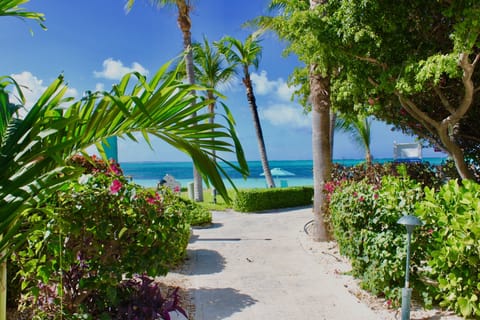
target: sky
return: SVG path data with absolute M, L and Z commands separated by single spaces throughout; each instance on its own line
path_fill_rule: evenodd
M 22 6 L 30 11 L 45 13 L 47 30 L 43 30 L 35 22 L 0 16 L 0 40 L 3 44 L 0 53 L 0 75 L 11 75 L 20 83 L 29 87 L 26 91 L 27 105 L 35 101 L 45 89 L 58 75 L 63 74 L 69 86 L 69 95 L 79 99 L 86 90 L 108 90 L 127 72 L 138 71 L 148 76 L 154 75 L 161 66 L 182 53 L 182 36 L 177 24 L 177 12 L 174 6 L 158 8 L 151 5 L 149 0 L 137 0 L 131 11 L 127 13 L 124 8 L 125 0 L 32 0 Z M 297 102 L 289 100 L 293 90 L 287 86 L 287 79 L 294 69 L 303 65 L 293 56 L 285 57 L 282 53 L 286 44 L 270 33 L 263 37 L 261 44 L 263 48 L 259 69 L 250 69 L 268 156 L 269 160 L 312 160 L 311 131 L 311 119 Z M 205 36 L 211 41 L 216 41 L 227 35 L 243 40 L 254 30 L 241 27 L 245 22 L 258 16 L 267 14 L 268 0 L 193 0 L 192 23 L 192 41 L 201 42 Z M 240 81 L 221 92 L 226 96 L 225 103 L 233 113 L 237 124 L 236 128 L 247 158 L 251 161 L 260 159 L 256 136 L 244 89 Z M 119 162 L 144 161 L 189 161 L 188 156 L 154 138 L 152 151 L 145 143 L 135 143 L 128 140 L 119 140 Z M 372 140 L 371 149 L 374 158 L 391 158 L 393 154 L 393 143 L 414 142 L 415 138 L 391 131 L 390 127 L 380 122 L 374 122 L 372 129 Z M 335 133 L 333 159 L 362 159 L 365 153 L 346 134 Z M 423 157 L 436 157 L 442 156 L 431 149 L 424 148 Z

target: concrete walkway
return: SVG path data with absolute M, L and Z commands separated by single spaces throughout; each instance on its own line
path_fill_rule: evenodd
M 188 259 L 182 270 L 169 273 L 166 278 L 186 289 L 193 298 L 196 311 L 189 314 L 191 320 L 218 320 L 222 319 L 243 320 L 296 320 L 300 319 L 329 320 L 390 320 L 402 318 L 399 310 L 386 309 L 381 299 L 374 299 L 359 288 L 356 280 L 346 274 L 351 268 L 347 260 L 339 255 L 335 242 L 313 242 L 304 231 L 305 224 L 313 218 L 311 208 L 295 208 L 261 213 L 213 212 L 213 225 L 205 228 L 195 228 L 188 247 Z M 437 309 L 425 310 L 417 306 L 413 306 L 410 314 L 412 320 L 462 320 L 451 312 L 443 312 Z
M 352 278 L 342 273 L 350 268 L 341 258 L 333 243 L 313 243 L 304 232 L 304 226 L 312 217 L 311 208 L 302 208 L 257 214 L 244 214 L 233 212 L 213 212 L 213 225 L 205 228 L 195 228 L 188 249 L 189 261 L 184 271 L 170 276 L 183 278 L 194 300 L 196 310 L 194 320 L 239 319 L 245 320 L 260 319 L 264 320 L 275 319 L 326 319 L 330 320 L 351 319 L 395 319 L 394 315 L 383 310 L 374 311 L 356 297 L 356 285 Z

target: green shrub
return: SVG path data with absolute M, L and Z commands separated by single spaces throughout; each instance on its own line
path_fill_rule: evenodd
M 283 208 L 308 205 L 312 204 L 313 191 L 313 187 L 292 187 L 288 188 L 258 189 L 241 190 L 238 192 L 234 200 L 233 206 L 234 210 L 241 212 L 251 212 Z
M 23 281 L 22 288 L 28 290 L 23 299 L 24 304 L 34 308 L 36 318 L 49 318 L 45 315 L 59 314 L 71 315 L 84 312 L 98 319 L 109 307 L 118 303 L 117 288 L 123 277 L 131 278 L 133 274 L 144 274 L 155 276 L 166 274 L 169 268 L 184 257 L 190 233 L 190 216 L 186 205 L 177 196 L 167 192 L 162 194 L 153 193 L 131 183 L 123 175 L 117 175 L 114 167 L 109 174 L 100 173 L 85 174 L 76 182 L 64 186 L 62 190 L 53 196 L 48 205 L 43 210 L 43 215 L 34 215 L 28 222 L 37 229 L 28 237 L 28 246 L 15 255 Z
M 418 208 L 417 213 L 423 220 L 430 236 L 427 249 L 429 267 L 425 271 L 425 276 L 435 284 L 429 287 L 432 298 L 439 301 L 441 306 L 452 309 L 465 317 L 480 316 L 480 274 L 479 270 L 480 262 L 480 186 L 472 181 L 464 180 L 460 186 L 457 181 L 451 180 L 438 191 L 427 188 L 425 192 L 425 199 Z
M 427 162 L 416 162 L 406 163 L 388 162 L 386 163 L 374 163 L 368 166 L 364 163 L 353 166 L 346 166 L 339 164 L 334 164 L 332 171 L 332 181 L 339 181 L 343 180 L 356 181 L 366 180 L 370 183 L 375 184 L 379 184 L 384 176 L 401 176 L 405 174 L 413 180 L 425 186 L 434 187 L 439 187 L 445 178 L 445 174 L 441 174 L 442 166 L 434 166 Z
M 422 199 L 423 193 L 420 185 L 406 177 L 395 177 L 385 176 L 379 185 L 370 183 L 367 179 L 358 182 L 346 181 L 337 185 L 330 195 L 330 217 L 333 227 L 334 235 L 339 245 L 341 253 L 350 259 L 354 276 L 360 278 L 362 287 L 378 295 L 385 295 L 387 299 L 391 299 L 394 303 L 398 303 L 400 296 L 399 288 L 403 286 L 405 271 L 405 239 L 406 233 L 405 228 L 397 223 L 398 219 L 403 215 L 412 214 L 416 203 Z M 411 283 L 414 285 L 418 283 L 418 278 L 415 272 L 423 258 L 423 251 L 418 250 L 417 240 L 412 242 L 411 277 Z
M 184 198 L 179 199 L 185 204 L 187 212 L 188 212 L 190 225 L 195 226 L 199 226 L 209 224 L 212 222 L 212 212 L 207 209 L 200 204 Z

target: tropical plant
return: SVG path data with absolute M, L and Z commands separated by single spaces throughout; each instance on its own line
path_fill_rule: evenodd
M 27 11 L 19 6 L 29 2 L 29 0 L 9 0 L 0 2 L 0 16 L 6 16 L 15 17 L 21 19 L 30 19 L 36 21 L 43 29 L 47 29 L 43 23 L 45 21 L 45 17 L 43 13 L 33 12 Z
M 192 9 L 192 0 L 150 0 L 151 3 L 156 5 L 159 7 L 167 5 L 175 5 L 177 9 L 178 15 L 177 21 L 183 37 L 183 47 L 185 56 L 186 76 L 189 84 L 194 85 L 195 83 L 195 77 L 193 55 L 191 35 L 191 23 L 190 12 Z M 199 202 L 203 201 L 203 191 L 202 176 L 198 169 L 195 166 L 193 171 L 194 189 L 194 199 Z M 130 10 L 136 0 L 126 0 L 126 9 Z M 194 89 L 191 94 L 195 94 Z M 191 102 L 195 104 L 195 101 Z
M 41 202 L 65 182 L 79 176 L 81 172 L 65 163 L 70 157 L 92 145 L 96 145 L 102 155 L 104 154 L 101 142 L 114 135 L 138 141 L 134 133 L 139 133 L 150 144 L 150 136 L 155 136 L 191 156 L 197 168 L 207 182 L 211 182 L 225 199 L 230 199 L 221 177 L 225 170 L 216 162 L 211 160 L 213 149 L 239 154 L 239 165 L 227 163 L 247 175 L 247 166 L 243 156 L 243 152 L 233 126 L 227 117 L 225 125 L 204 123 L 210 115 L 196 115 L 197 111 L 205 107 L 208 101 L 193 104 L 195 97 L 189 92 L 198 88 L 175 80 L 175 75 L 164 76 L 169 64 L 165 64 L 150 81 L 138 73 L 127 74 L 110 92 L 94 92 L 77 101 L 64 97 L 67 89 L 62 76 L 58 77 L 45 91 L 23 119 L 16 117 L 15 112 L 20 106 L 10 102 L 8 89 L 15 84 L 12 78 L 0 77 L 0 166 L 3 170 L 0 176 L 0 233 L 3 237 L 0 242 L 3 262 L 10 251 L 27 236 L 28 232 L 19 234 L 18 230 L 22 223 L 22 215 L 30 215 Z M 16 86 L 20 100 L 23 104 L 20 86 Z M 214 146 L 211 137 L 216 137 Z
M 217 98 L 214 90 L 218 90 L 220 86 L 228 84 L 233 78 L 235 71 L 234 66 L 227 66 L 224 57 L 220 52 L 210 45 L 208 40 L 205 36 L 202 43 L 195 43 L 193 46 L 194 63 L 195 71 L 195 76 L 198 83 L 208 88 L 206 91 L 206 97 L 210 102 L 208 106 L 208 110 L 210 114 L 210 118 L 209 120 L 212 125 L 215 121 L 215 109 L 218 96 Z M 212 187 L 213 200 L 216 204 L 216 189 Z
M 118 304 L 118 286 L 124 278 L 133 278 L 134 274 L 142 274 L 154 277 L 166 274 L 170 268 L 183 259 L 190 235 L 190 225 L 191 215 L 186 204 L 178 196 L 167 189 L 160 192 L 149 191 L 131 182 L 121 172 L 113 162 L 106 171 L 99 168 L 84 172 L 80 178 L 65 185 L 48 199 L 42 207 L 42 214 L 28 216 L 28 223 L 23 229 L 32 229 L 28 226 L 34 223 L 36 230 L 27 237 L 28 245 L 21 250 L 16 251 L 13 256 L 21 268 L 19 274 L 23 289 L 27 289 L 20 302 L 37 317 L 44 313 L 52 315 L 52 311 L 72 315 L 82 310 L 96 318 Z M 79 162 L 76 156 L 75 163 Z
M 146 319 L 144 320 L 164 319 L 168 320 L 173 319 L 178 319 L 174 317 L 169 313 L 178 312 L 187 318 L 187 313 L 180 305 L 180 297 L 178 291 L 178 287 L 166 295 L 162 291 L 162 287 L 155 280 L 144 275 L 139 275 L 133 279 L 129 279 L 121 283 L 120 288 L 121 301 L 117 309 L 113 312 L 118 319 Z
M 229 36 L 224 37 L 219 43 L 220 49 L 226 57 L 227 60 L 236 67 L 241 69 L 243 76 L 242 81 L 245 87 L 248 102 L 253 118 L 253 122 L 257 138 L 262 166 L 266 181 L 268 186 L 275 187 L 275 183 L 271 174 L 265 143 L 257 106 L 249 69 L 252 65 L 256 70 L 258 67 L 262 50 L 259 39 L 252 35 L 250 35 L 243 43 L 239 40 Z
M 353 141 L 359 146 L 364 149 L 365 153 L 365 161 L 369 166 L 372 162 L 372 158 L 370 146 L 371 142 L 371 119 L 361 114 L 358 114 L 353 116 L 345 115 L 341 115 L 336 117 L 335 125 L 335 129 L 339 130 L 348 134 Z

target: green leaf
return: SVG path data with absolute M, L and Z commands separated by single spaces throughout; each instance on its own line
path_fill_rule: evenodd
M 120 231 L 118 235 L 118 239 L 121 239 L 123 235 L 128 229 L 129 228 L 123 227 Z

